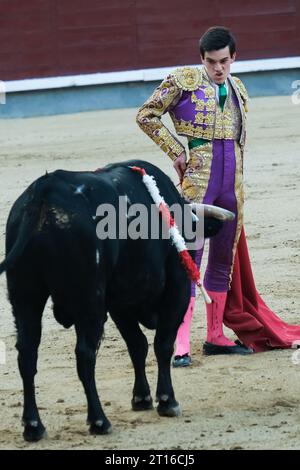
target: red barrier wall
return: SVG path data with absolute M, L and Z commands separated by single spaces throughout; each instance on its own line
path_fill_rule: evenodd
M 300 0 L 222 0 L 159 0 L 0 0 L 0 80 L 6 80 L 87 73 L 126 70 L 187 64 L 194 64 L 199 61 L 198 40 L 201 35 L 209 26 L 217 24 L 230 27 L 236 36 L 238 43 L 238 59 L 249 59 L 292 56 L 300 55 Z

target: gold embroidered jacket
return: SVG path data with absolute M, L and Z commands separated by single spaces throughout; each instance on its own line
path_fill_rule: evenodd
M 182 153 L 185 149 L 178 139 L 173 135 L 161 121 L 161 116 L 168 112 L 171 117 L 177 134 L 185 136 L 189 139 L 201 138 L 210 141 L 214 139 L 232 139 L 238 142 L 242 148 L 245 142 L 246 128 L 246 118 L 248 95 L 243 83 L 236 77 L 228 76 L 229 88 L 229 95 L 222 112 L 216 98 L 216 91 L 204 68 L 183 67 L 177 69 L 164 80 L 142 107 L 138 110 L 137 122 L 141 129 L 174 160 Z

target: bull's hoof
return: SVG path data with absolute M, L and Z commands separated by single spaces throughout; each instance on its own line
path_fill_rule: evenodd
M 112 433 L 112 427 L 110 422 L 106 419 L 107 420 L 98 420 L 95 422 L 90 424 L 90 426 L 89 431 L 91 435 L 103 435 Z
M 167 401 L 159 401 L 159 403 L 157 407 L 157 411 L 160 416 L 171 417 L 177 417 L 181 415 L 181 410 L 180 406 L 176 400 L 173 400 L 172 404 L 171 404 Z
M 24 423 L 24 428 L 23 437 L 25 441 L 30 442 L 37 442 L 43 438 L 47 437 L 46 429 L 45 428 L 41 422 L 37 421 L 29 421 Z
M 135 395 L 131 401 L 132 409 L 134 411 L 142 411 L 149 410 L 153 409 L 153 401 L 151 396 L 149 395 L 145 397 L 136 396 Z

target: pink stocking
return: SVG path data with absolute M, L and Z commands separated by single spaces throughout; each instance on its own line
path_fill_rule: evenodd
M 183 321 L 178 330 L 176 341 L 176 349 L 175 356 L 182 356 L 185 354 L 190 354 L 190 331 L 191 321 L 194 309 L 195 301 L 195 297 L 191 297 L 190 302 Z

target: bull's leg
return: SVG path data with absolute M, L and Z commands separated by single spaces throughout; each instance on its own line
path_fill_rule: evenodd
M 87 421 L 90 426 L 90 434 L 106 434 L 110 433 L 112 429 L 109 421 L 105 415 L 101 405 L 96 387 L 95 378 L 95 369 L 97 349 L 103 332 L 103 326 L 100 322 L 99 312 L 96 319 L 87 315 L 84 319 L 84 322 L 75 325 L 77 335 L 76 354 L 78 375 L 83 385 L 87 399 L 88 407 L 88 412 Z
M 177 329 L 170 326 L 166 326 L 160 325 L 157 330 L 154 342 L 154 348 L 157 359 L 158 367 L 158 378 L 156 394 L 156 399 L 158 402 L 157 412 L 162 416 L 169 416 L 171 417 L 180 415 L 181 411 L 178 402 L 176 401 L 171 379 L 170 366 L 172 356 L 174 348 L 174 343 L 176 339 Z
M 158 378 L 156 396 L 158 403 L 157 411 L 162 416 L 178 416 L 181 412 L 178 402 L 176 401 L 171 379 L 170 365 L 177 333 L 180 324 L 183 320 L 189 302 L 190 292 L 190 284 L 177 256 L 170 258 L 167 268 L 167 281 L 164 295 L 159 308 L 159 314 L 158 321 L 154 343 L 154 348 L 158 365 Z
M 148 344 L 147 339 L 141 330 L 137 321 L 124 314 L 116 315 L 111 312 L 111 315 L 125 341 L 133 364 L 135 375 L 135 380 L 133 390 L 133 397 L 131 402 L 133 411 L 139 411 L 151 409 L 153 408 L 153 403 L 145 371 L 145 363 L 148 351 Z
M 17 304 L 13 303 L 14 314 L 16 319 L 17 335 L 17 340 L 16 347 L 18 351 L 18 364 L 23 383 L 24 401 L 23 420 L 24 429 L 23 436 L 26 441 L 34 442 L 40 440 L 45 434 L 45 428 L 40 418 L 36 403 L 35 394 L 35 388 L 34 377 L 37 372 L 37 368 L 38 348 L 40 343 L 41 333 L 41 319 L 46 300 L 44 299 L 39 302 L 35 301 L 34 303 L 22 298 Z

